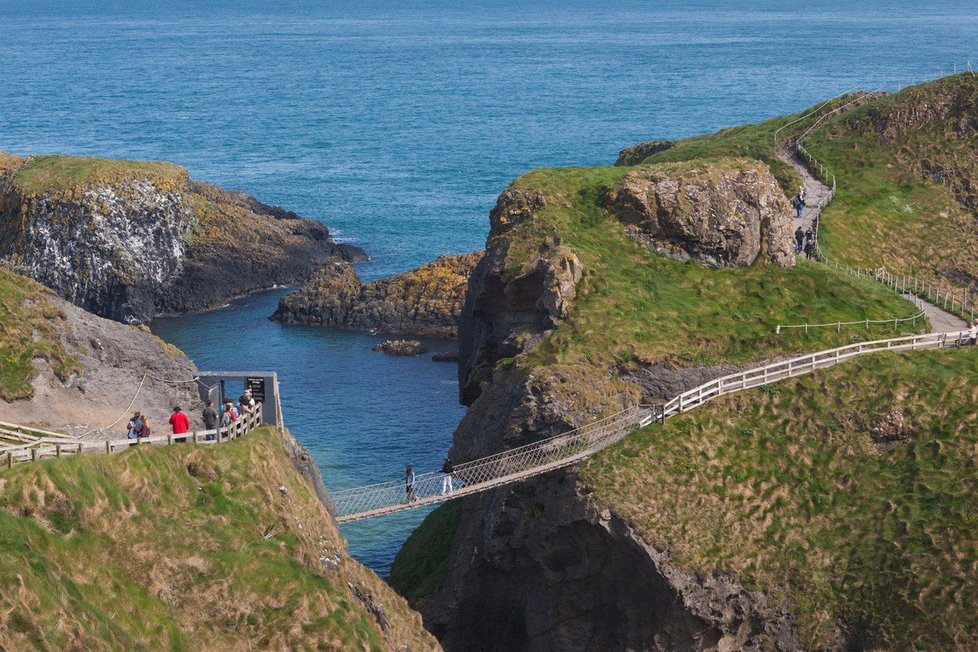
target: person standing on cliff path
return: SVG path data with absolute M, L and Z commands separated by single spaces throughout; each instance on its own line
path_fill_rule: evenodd
M 801 200 L 803 202 L 805 201 L 807 196 L 807 192 L 805 186 L 802 184 L 799 188 L 798 196 Z
M 406 502 L 410 503 L 419 500 L 414 490 L 415 475 L 412 466 L 407 466 L 405 474 L 405 484 Z
M 140 430 L 139 439 L 146 438 L 150 437 L 152 433 L 150 427 L 148 423 L 148 419 L 146 416 L 142 416 L 141 425 Z
M 180 406 L 175 406 L 169 421 L 174 435 L 184 434 L 188 432 L 190 428 L 189 418 L 181 410 Z
M 801 253 L 803 249 L 804 239 L 805 235 L 800 226 L 796 230 L 794 235 L 795 239 L 796 245 L 795 249 L 796 253 Z
M 218 423 L 218 417 L 214 407 L 214 400 L 208 400 L 206 405 L 202 412 L 202 419 L 206 430 L 212 430 L 216 428 Z M 215 435 L 209 434 L 205 436 L 205 440 L 213 440 Z
M 800 195 L 796 195 L 792 200 L 792 204 L 796 211 L 796 217 L 801 218 L 805 204 L 804 199 Z
M 142 425 L 142 420 L 140 412 L 136 411 L 128 422 L 127 427 L 127 437 L 130 439 L 135 439 L 139 437 Z
M 805 243 L 804 250 L 805 255 L 807 259 L 811 260 L 814 256 L 814 249 L 812 240 Z
M 442 494 L 451 494 L 453 491 L 452 475 L 454 470 L 449 458 L 445 457 L 441 471 L 443 475 L 442 484 Z

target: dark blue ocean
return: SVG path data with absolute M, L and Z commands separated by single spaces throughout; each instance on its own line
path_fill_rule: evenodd
M 20 153 L 65 153 L 173 161 L 186 166 L 194 177 L 238 189 L 326 223 L 338 238 L 361 245 L 372 257 L 359 272 L 370 279 L 408 269 L 441 254 L 476 250 L 483 245 L 493 200 L 512 178 L 536 166 L 609 164 L 620 148 L 647 138 L 675 138 L 791 112 L 855 87 L 892 89 L 978 62 L 978 12 L 961 1 L 834 0 L 829 2 L 745 1 L 447 1 L 209 0 L 146 2 L 131 0 L 0 0 L 0 149 Z M 280 291 L 249 297 L 219 311 L 153 322 L 154 332 L 184 349 L 203 369 L 278 369 L 287 424 L 315 456 L 331 489 L 396 477 L 407 462 L 423 470 L 436 469 L 464 410 L 456 404 L 455 366 L 421 359 L 392 359 L 369 351 L 375 337 L 270 323 Z M 383 574 L 422 512 L 342 528 L 354 555 Z

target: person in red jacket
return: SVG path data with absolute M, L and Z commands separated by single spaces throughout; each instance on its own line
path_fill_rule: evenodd
M 180 406 L 173 407 L 173 412 L 169 420 L 174 435 L 183 434 L 189 431 L 190 427 L 189 418 L 182 412 Z

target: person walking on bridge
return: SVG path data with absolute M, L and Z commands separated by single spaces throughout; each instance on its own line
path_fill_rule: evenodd
M 444 495 L 453 493 L 453 488 L 452 475 L 454 471 L 453 467 L 450 461 L 450 458 L 445 457 L 441 471 L 443 475 L 442 484 L 442 489 L 441 493 Z
M 405 474 L 405 482 L 406 502 L 410 503 L 419 500 L 414 489 L 415 475 L 412 466 L 407 466 Z

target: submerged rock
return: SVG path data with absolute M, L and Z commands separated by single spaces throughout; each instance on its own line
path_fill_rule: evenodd
M 272 319 L 284 323 L 314 324 L 349 329 L 441 337 L 455 337 L 457 333 L 457 320 L 462 307 L 468 279 L 482 253 L 474 253 L 441 257 L 416 269 L 381 280 L 363 283 L 350 265 L 330 264 L 323 267 L 305 287 L 282 298 Z
M 374 346 L 373 350 L 390 355 L 399 356 L 415 356 L 427 351 L 418 340 L 388 340 Z

